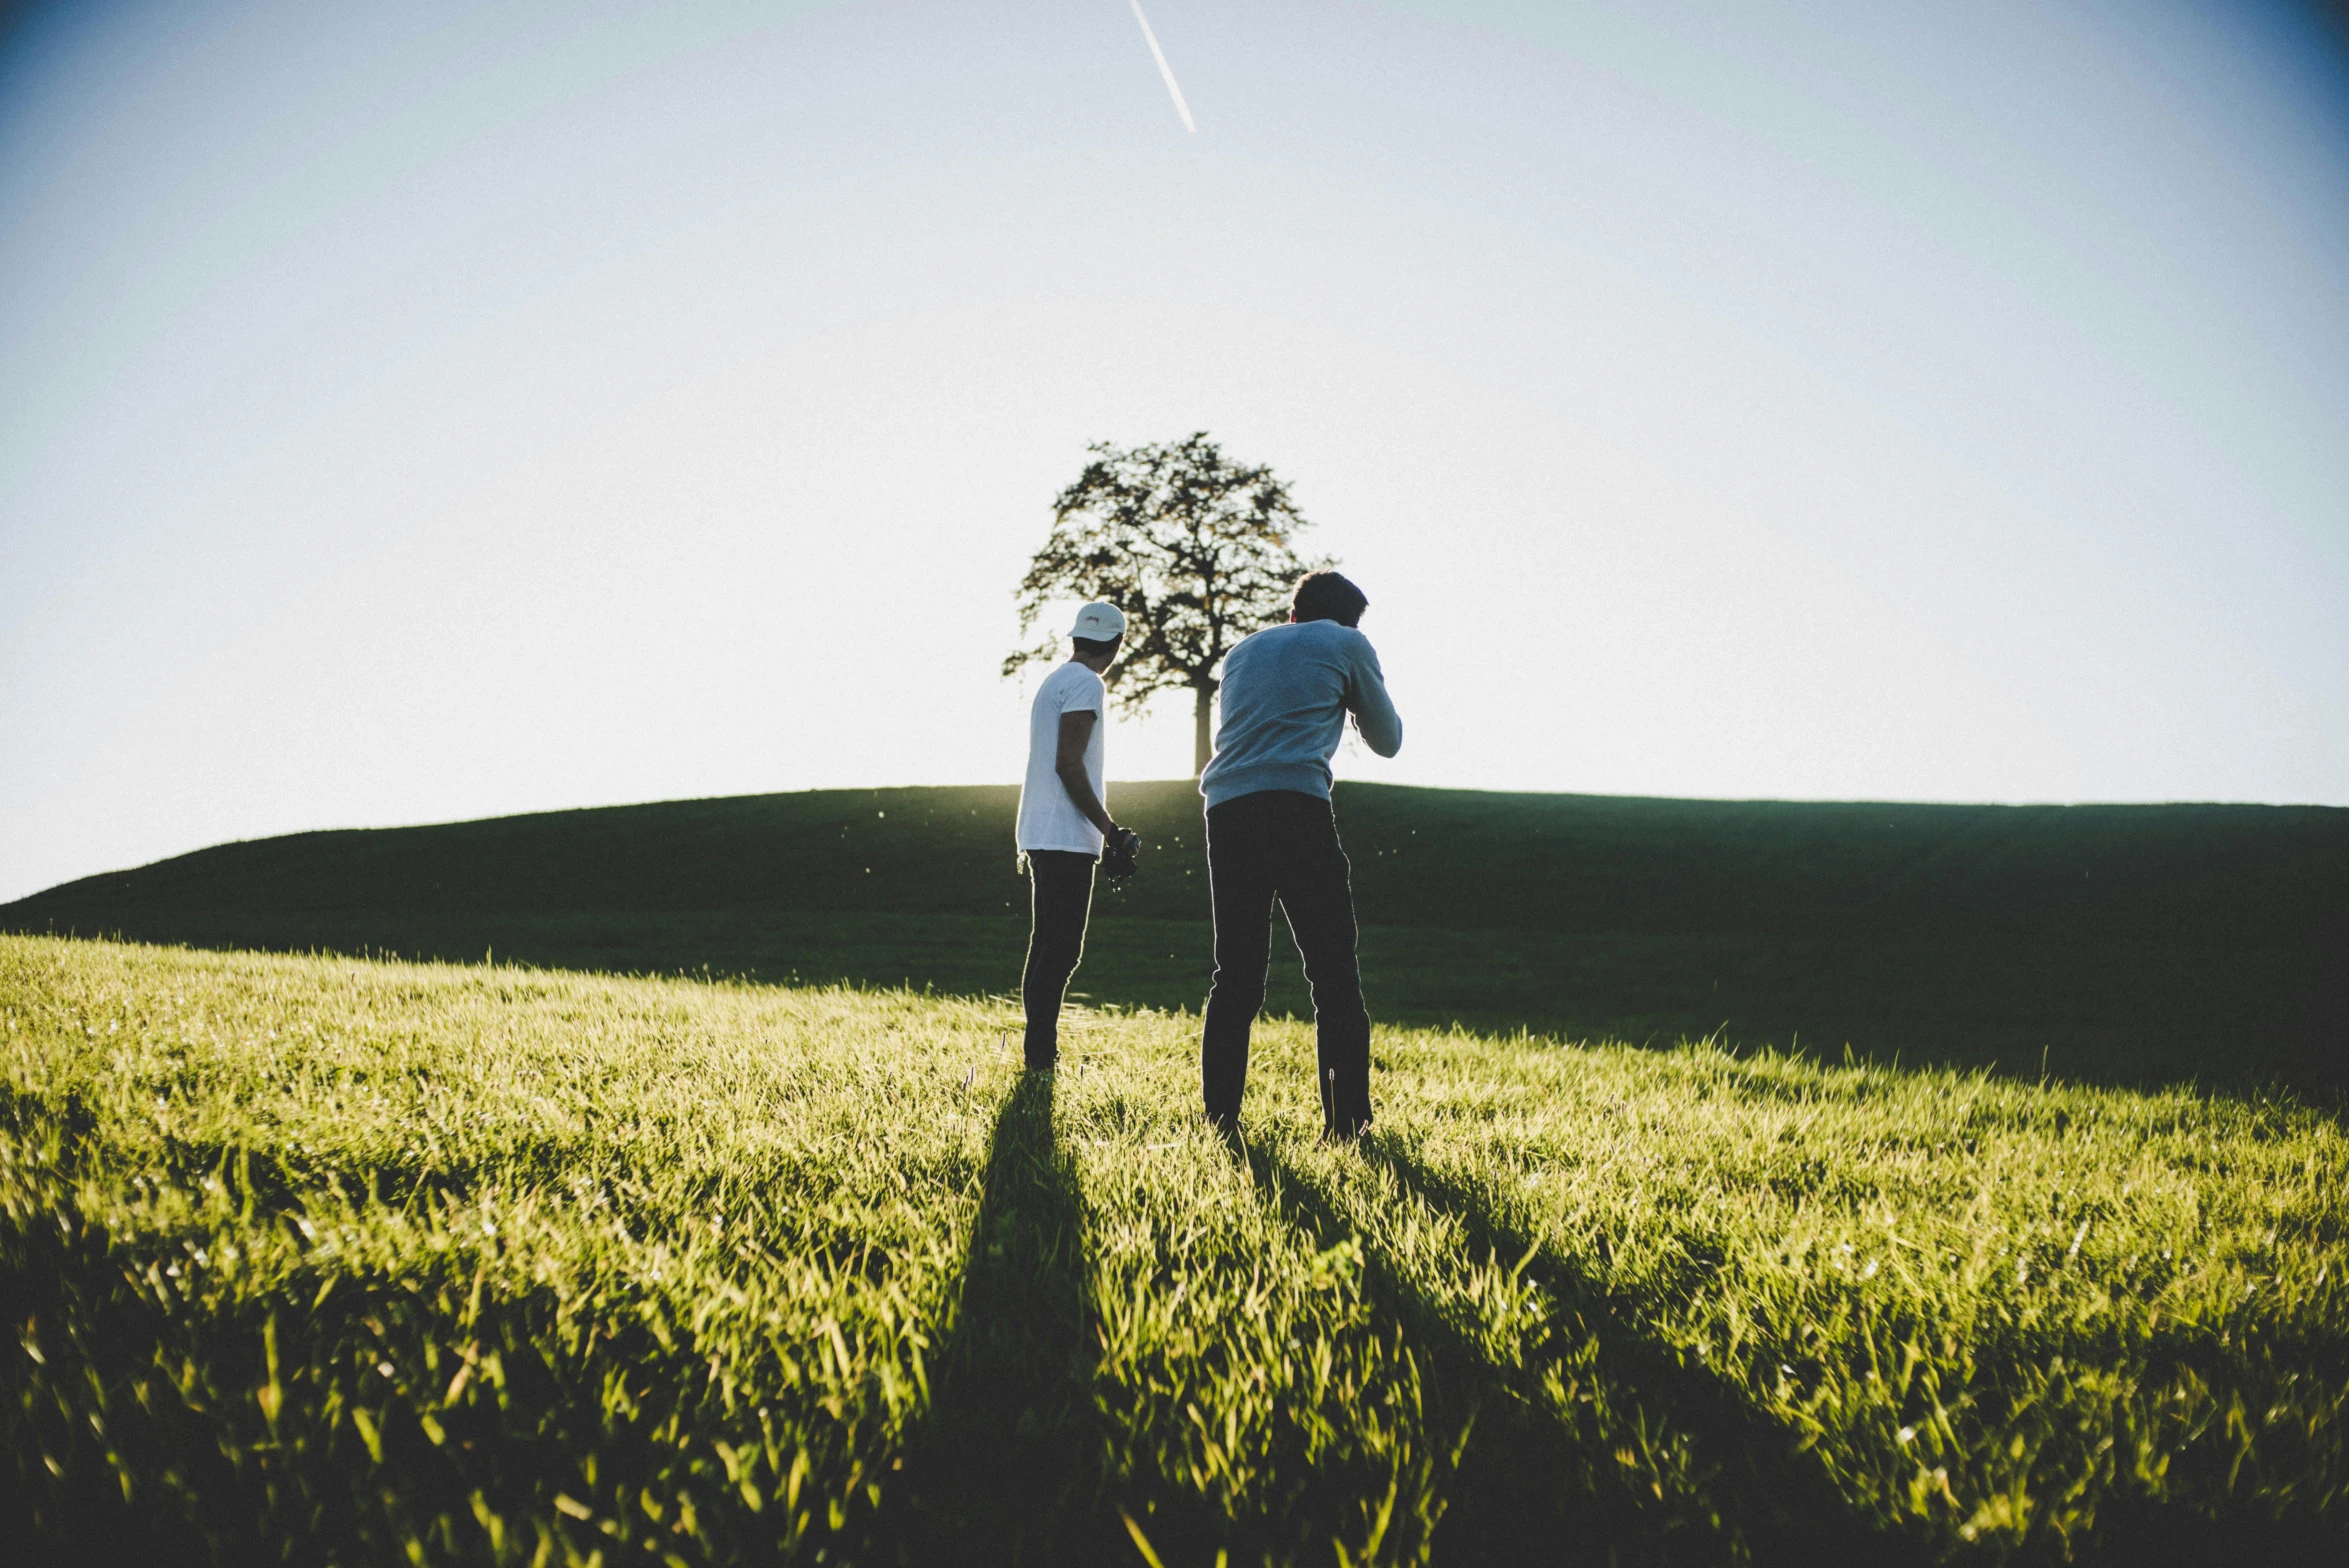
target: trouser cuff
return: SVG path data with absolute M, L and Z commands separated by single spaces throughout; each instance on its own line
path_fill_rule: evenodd
M 1324 1068 L 1322 1078 L 1322 1103 L 1325 1136 L 1344 1138 L 1356 1137 L 1371 1124 L 1373 1114 L 1366 1069 L 1354 1072 Z

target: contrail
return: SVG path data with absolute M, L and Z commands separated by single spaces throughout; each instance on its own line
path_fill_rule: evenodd
M 1132 8 L 1164 79 L 1178 113 L 1187 131 L 1196 134 L 1196 127 L 1175 77 L 1143 11 L 1140 0 L 1131 0 Z

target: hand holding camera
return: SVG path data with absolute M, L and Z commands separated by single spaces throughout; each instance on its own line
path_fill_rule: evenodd
M 1137 867 L 1138 855 L 1142 842 L 1139 834 L 1125 828 L 1117 828 L 1105 837 L 1101 866 L 1104 875 L 1113 880 L 1120 880 L 1133 874 Z

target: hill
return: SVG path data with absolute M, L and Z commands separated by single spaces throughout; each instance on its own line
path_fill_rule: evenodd
M 1738 1043 L 1787 1042 L 2108 1079 L 2340 1080 L 2349 940 L 2349 809 L 2223 805 L 2026 807 L 1726 802 L 1453 791 L 1344 783 L 1337 800 L 1354 872 L 1372 1003 L 1398 1020 L 1667 1039 L 1719 1030 Z M 0 930 L 121 934 L 151 940 L 479 958 L 486 951 L 557 966 L 916 984 L 998 994 L 1016 985 L 1026 893 L 1009 849 L 1016 790 L 975 787 L 810 792 L 569 811 L 413 828 L 311 833 L 217 846 L 146 867 L 74 881 L 0 908 Z M 1197 1007 L 1209 967 L 1198 797 L 1188 783 L 1113 784 L 1113 805 L 1150 843 L 1143 875 L 1098 899 L 1096 935 L 1077 985 L 1098 1001 Z M 1303 1005 L 1293 980 L 1273 1005 Z

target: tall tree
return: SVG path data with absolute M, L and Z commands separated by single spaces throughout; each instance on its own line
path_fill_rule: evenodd
M 1129 618 L 1124 649 L 1106 676 L 1122 710 L 1132 714 L 1160 691 L 1188 687 L 1194 692 L 1196 774 L 1210 757 L 1212 705 L 1223 655 L 1243 637 L 1286 618 L 1292 586 L 1301 574 L 1336 564 L 1298 555 L 1294 540 L 1310 526 L 1270 468 L 1233 463 L 1203 430 L 1179 442 L 1122 448 L 1098 442 L 1083 473 L 1055 499 L 1053 526 L 1016 593 L 1021 632 L 1032 633 L 1047 606 L 1073 600 L 1115 603 Z M 1007 679 L 1031 663 L 1055 663 L 1065 656 L 1060 638 L 1052 637 L 1010 654 L 1002 669 Z

